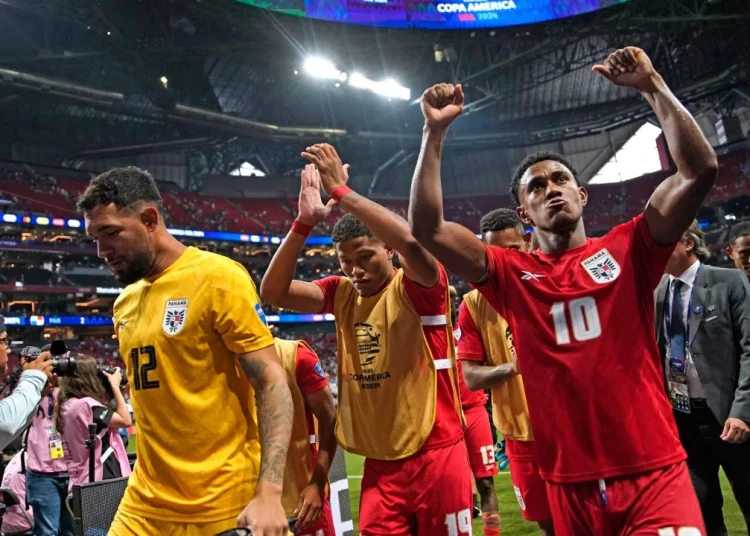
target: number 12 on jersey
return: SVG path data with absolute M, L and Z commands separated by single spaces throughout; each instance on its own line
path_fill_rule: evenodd
M 569 312 L 573 335 L 576 341 L 583 342 L 597 338 L 602 334 L 601 325 L 596 301 L 591 297 L 583 297 L 566 302 L 558 302 L 554 303 L 550 311 L 553 318 L 555 333 L 558 345 L 571 344 L 571 338 L 566 311 Z
M 157 357 L 155 348 L 149 345 L 138 348 L 131 349 L 131 358 L 133 370 L 134 387 L 136 391 L 143 389 L 155 389 L 160 387 L 159 380 L 153 380 L 149 378 L 149 372 L 157 370 Z

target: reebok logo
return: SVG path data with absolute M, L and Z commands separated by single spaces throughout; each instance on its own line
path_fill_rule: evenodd
M 541 277 L 542 278 L 546 277 L 546 275 L 542 274 L 535 274 L 531 272 L 526 271 L 522 271 L 522 274 L 521 279 L 524 281 L 531 281 L 529 280 L 539 281 Z

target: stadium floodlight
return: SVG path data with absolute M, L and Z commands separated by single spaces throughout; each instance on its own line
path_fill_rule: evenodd
M 346 80 L 347 74 L 337 69 L 331 61 L 318 57 L 310 57 L 305 60 L 304 67 L 304 71 L 313 77 L 330 79 L 342 81 Z
M 409 88 L 406 88 L 391 79 L 379 82 L 368 79 L 359 73 L 353 73 L 349 80 L 350 86 L 362 89 L 367 89 L 379 95 L 389 98 L 397 98 L 403 100 L 410 100 L 411 92 Z
M 349 83 L 352 87 L 364 89 L 369 89 L 370 85 L 372 82 L 359 73 L 353 73 L 349 80 Z
M 403 100 L 410 100 L 411 94 L 410 89 L 402 86 L 393 80 L 389 79 L 384 81 L 376 83 L 372 89 L 373 92 L 387 97 L 396 98 Z

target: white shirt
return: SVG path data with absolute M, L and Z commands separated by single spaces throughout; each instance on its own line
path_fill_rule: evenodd
M 694 284 L 700 265 L 700 261 L 696 260 L 683 274 L 676 278 L 670 275 L 669 278 L 668 295 L 666 301 L 669 307 L 668 311 L 665 307 L 665 334 L 668 327 L 666 319 L 671 313 L 671 309 L 674 292 L 675 280 L 679 279 L 683 284 L 680 290 L 680 295 L 683 307 L 682 316 L 686 337 L 689 337 L 687 326 L 687 321 L 690 313 L 689 308 Z M 688 391 L 690 398 L 705 398 L 705 394 L 703 389 L 689 349 L 689 347 L 686 354 L 686 376 L 688 387 Z

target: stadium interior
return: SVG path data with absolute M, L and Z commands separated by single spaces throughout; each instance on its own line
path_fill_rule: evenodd
M 719 157 L 719 178 L 699 217 L 712 253 L 710 264 L 728 266 L 725 250 L 730 225 L 750 218 L 750 60 L 750 3 L 739 0 L 633 0 L 572 17 L 519 26 L 454 29 L 391 29 L 313 20 L 228 0 L 99 0 L 2 0 L 0 8 L 0 303 L 15 348 L 60 338 L 104 364 L 123 366 L 112 331 L 111 310 L 121 286 L 96 254 L 96 244 L 87 237 L 75 201 L 93 176 L 112 167 L 135 165 L 152 172 L 162 192 L 168 225 L 183 242 L 232 257 L 245 265 L 258 285 L 275 249 L 295 219 L 303 147 L 316 142 L 332 143 L 350 166 L 350 186 L 406 217 L 410 182 L 419 149 L 422 122 L 418 99 L 424 89 L 437 82 L 462 83 L 468 105 L 448 137 L 442 167 L 446 218 L 478 231 L 479 218 L 493 208 L 513 206 L 508 187 L 515 166 L 526 154 L 543 149 L 562 153 L 572 162 L 590 195 L 584 218 L 589 234 L 600 235 L 641 211 L 655 186 L 673 170 L 664 138 L 648 105 L 635 92 L 609 84 L 591 73 L 591 66 L 617 47 L 634 44 L 646 50 L 679 99 L 691 110 Z M 295 316 L 264 306 L 277 335 L 307 339 L 319 355 L 333 385 L 336 380 L 336 346 L 332 319 L 322 315 Z M 328 236 L 341 211 L 335 209 L 326 223 L 317 227 L 298 263 L 298 278 L 311 280 L 339 272 L 338 261 Z M 361 79 L 382 81 L 369 87 L 351 82 Z M 8 370 L 19 366 L 15 351 Z

